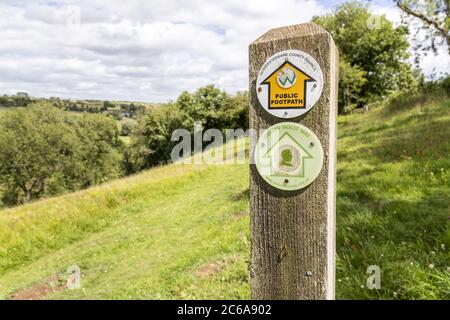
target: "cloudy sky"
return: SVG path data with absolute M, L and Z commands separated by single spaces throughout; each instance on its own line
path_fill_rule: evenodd
M 204 0 L 176 1 L 136 0 L 24 1 L 0 0 L 0 94 L 14 94 L 18 91 L 25 91 L 34 96 L 48 97 L 81 98 L 161 102 L 175 99 L 182 90 L 192 91 L 201 86 L 211 83 L 232 93 L 247 88 L 248 44 L 270 28 L 309 21 L 314 16 L 329 12 L 337 4 L 344 2 L 337 0 L 244 0 Z M 373 12 L 386 14 L 393 21 L 400 21 L 400 13 L 389 0 L 373 0 L 371 8 Z M 450 61 L 447 55 L 441 54 L 438 58 L 430 56 L 421 63 L 426 73 L 431 73 L 434 68 L 449 69 Z

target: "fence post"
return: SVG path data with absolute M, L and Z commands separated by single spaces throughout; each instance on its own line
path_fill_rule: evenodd
M 269 30 L 249 46 L 249 65 L 250 127 L 256 134 L 256 138 L 261 138 L 261 131 L 279 123 L 288 122 L 302 125 L 310 129 L 317 137 L 323 148 L 323 164 L 317 177 L 308 185 L 292 191 L 275 187 L 264 179 L 256 166 L 254 157 L 250 166 L 251 251 L 251 291 L 253 299 L 334 299 L 335 285 L 335 214 L 336 130 L 338 79 L 338 52 L 330 34 L 314 23 L 306 23 Z M 307 63 L 314 59 L 322 73 L 322 92 L 315 97 L 317 84 L 305 85 L 303 101 L 299 99 L 282 101 L 287 107 L 275 105 L 271 106 L 271 92 L 265 93 L 269 97 L 268 106 L 261 98 L 269 82 L 258 82 L 270 63 L 281 64 L 277 59 L 268 59 L 281 52 L 295 52 L 307 53 L 303 58 L 308 69 Z M 303 80 L 297 77 L 297 81 L 318 81 L 317 77 L 305 71 Z M 286 84 L 286 79 L 293 82 L 292 78 L 281 74 L 278 79 L 283 81 L 279 88 Z M 255 138 L 251 142 L 253 153 L 257 142 Z M 308 166 L 312 166 L 317 159 L 308 160 Z M 278 69 L 271 74 L 280 74 Z M 311 61 L 311 68 L 316 69 Z

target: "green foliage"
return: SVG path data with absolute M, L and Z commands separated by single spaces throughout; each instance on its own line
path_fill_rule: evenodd
M 101 113 L 110 116 L 116 120 L 120 120 L 124 118 L 137 118 L 140 113 L 144 112 L 146 108 L 145 105 L 137 105 L 133 103 L 125 102 L 120 103 L 107 101 L 93 100 L 73 100 L 54 98 L 53 97 L 49 99 L 38 99 L 40 105 L 49 103 L 53 106 L 63 110 L 81 113 Z
M 230 128 L 235 129 L 241 128 L 246 131 L 249 127 L 249 97 L 247 91 L 236 92 L 236 95 L 232 97 L 232 104 L 233 108 L 230 110 L 231 114 L 231 119 Z
M 133 131 L 137 125 L 137 121 L 133 119 L 127 118 L 125 118 L 119 121 L 120 133 L 121 136 L 130 136 Z
M 4 96 L 0 96 L 0 107 L 27 107 L 32 101 L 32 99 L 28 96 L 12 96 L 2 95 Z
M 248 113 L 248 101 L 247 94 L 243 92 L 238 93 L 235 98 L 217 88 L 212 85 L 209 85 L 198 89 L 193 93 L 183 92 L 178 98 L 175 105 L 183 112 L 187 114 L 193 121 L 201 121 L 205 130 L 212 128 L 222 129 L 231 128 L 240 128 L 247 129 L 248 125 L 245 118 Z
M 424 81 L 422 80 L 416 90 L 407 92 L 401 92 L 394 94 L 387 99 L 388 103 L 389 110 L 392 112 L 396 112 L 402 110 L 411 106 L 418 106 L 425 107 L 429 104 L 436 103 L 436 101 L 441 101 L 446 98 L 450 96 L 450 77 L 446 77 L 439 80 L 431 81 Z
M 103 106 L 102 110 L 104 111 L 109 109 L 110 108 L 114 108 L 115 106 L 114 104 L 109 101 L 103 101 Z
M 146 109 L 144 105 L 137 105 L 133 103 L 121 103 L 120 106 L 121 113 L 119 115 L 123 117 L 131 118 L 135 119 L 136 118 L 141 114 L 145 112 L 145 108 Z
M 175 105 L 171 104 L 162 107 L 153 108 L 139 118 L 137 126 L 133 130 L 131 143 L 126 156 L 126 167 L 128 172 L 135 172 L 166 162 L 170 159 L 170 155 L 172 148 L 178 143 L 171 141 L 172 132 L 177 129 L 182 128 L 189 129 L 193 127 L 193 123 L 191 119 Z
M 43 106 L 35 106 L 22 110 L 16 110 L 4 113 L 0 119 L 0 183 L 6 187 L 3 202 L 9 205 L 30 201 L 46 195 L 52 195 L 68 190 L 75 190 L 87 187 L 92 185 L 120 175 L 119 168 L 120 157 L 116 149 L 119 145 L 116 124 L 112 121 L 100 116 L 71 117 L 55 108 Z
M 450 96 L 450 76 L 447 76 L 440 79 L 435 80 L 431 81 L 425 81 L 421 82 L 419 88 L 418 93 L 423 95 L 425 96 L 429 96 L 431 95 L 436 97 L 449 96 Z
M 365 5 L 355 2 L 350 2 L 340 6 L 331 14 L 320 17 L 316 17 L 312 20 L 331 33 L 339 49 L 341 61 L 340 69 L 343 74 L 340 79 L 340 111 L 354 103 L 359 106 L 376 100 L 394 90 L 409 90 L 414 84 L 414 80 L 410 65 L 406 61 L 408 54 L 407 29 L 403 27 L 394 27 L 392 23 L 383 16 L 376 16 L 371 14 Z
M 78 138 L 81 145 L 80 152 L 81 164 L 84 168 L 80 170 L 80 181 L 78 182 L 83 188 L 107 181 L 114 178 L 121 176 L 120 168 L 121 156 L 119 152 L 120 143 L 118 135 L 118 131 L 116 123 L 112 120 L 99 115 L 85 115 L 75 120 Z
M 214 128 L 221 130 L 243 128 L 245 131 L 248 127 L 248 93 L 239 91 L 234 97 L 211 85 L 197 89 L 194 93 L 183 92 L 175 103 L 150 109 L 138 119 L 138 123 L 131 136 L 132 140 L 126 155 L 126 164 L 127 172 L 134 172 L 167 162 L 170 158 L 171 151 L 178 141 L 171 141 L 172 132 L 177 129 L 187 129 L 192 135 L 194 131 L 194 122 L 201 122 L 203 130 Z
M 340 60 L 339 83 L 339 103 L 338 105 L 339 109 L 339 113 L 343 113 L 345 107 L 350 110 L 352 104 L 358 102 L 359 96 L 363 86 L 367 81 L 366 76 L 365 78 L 366 73 L 361 68 L 357 66 L 353 66 L 349 63 L 342 59 Z

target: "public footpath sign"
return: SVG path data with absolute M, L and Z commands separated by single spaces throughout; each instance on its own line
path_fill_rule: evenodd
M 275 54 L 268 59 L 261 68 L 257 78 L 257 96 L 261 106 L 273 116 L 283 118 L 292 118 L 300 116 L 306 113 L 313 107 L 320 97 L 323 86 L 323 75 L 320 67 L 316 60 L 307 53 L 297 50 L 286 50 Z
M 330 34 L 312 22 L 269 30 L 250 45 L 249 52 L 250 108 L 249 112 L 250 128 L 258 134 L 251 139 L 250 192 L 251 236 L 251 265 L 250 270 L 252 299 L 334 299 L 335 285 L 335 209 L 336 131 L 338 76 L 338 52 Z

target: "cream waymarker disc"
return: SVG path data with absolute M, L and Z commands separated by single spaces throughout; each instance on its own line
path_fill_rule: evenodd
M 305 187 L 312 183 L 318 176 L 323 166 L 323 149 L 319 139 L 311 130 L 300 124 L 289 122 L 283 122 L 270 127 L 261 134 L 255 147 L 255 161 L 256 167 L 259 173 L 264 180 L 275 188 L 283 190 L 297 190 Z
M 256 93 L 259 101 L 262 107 L 273 116 L 286 119 L 301 116 L 310 110 L 318 101 L 322 92 L 323 86 L 323 73 L 317 61 L 311 55 L 299 50 L 286 50 L 277 53 L 268 58 L 259 71 L 256 82 Z

